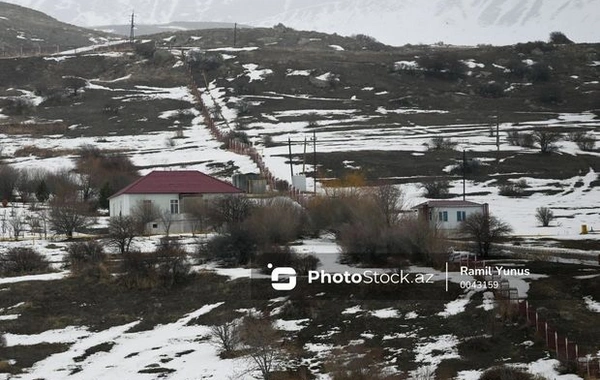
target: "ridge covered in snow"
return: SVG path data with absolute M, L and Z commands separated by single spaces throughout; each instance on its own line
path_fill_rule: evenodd
M 413 0 L 346 0 L 342 1 L 298 0 L 279 1 L 267 0 L 231 0 L 223 2 L 208 0 L 171 0 L 107 0 L 100 2 L 82 2 L 74 0 L 8 0 L 8 2 L 37 9 L 66 22 L 87 27 L 112 24 L 128 24 L 131 11 L 135 11 L 137 24 L 161 24 L 177 21 L 237 22 L 254 26 L 272 26 L 279 23 L 297 29 L 314 30 L 345 35 L 367 34 L 386 44 L 395 45 L 442 42 L 453 44 L 491 44 L 500 45 L 537 40 L 547 40 L 550 32 L 561 31 L 576 42 L 596 42 L 600 40 L 598 0 L 433 0 L 429 1 Z

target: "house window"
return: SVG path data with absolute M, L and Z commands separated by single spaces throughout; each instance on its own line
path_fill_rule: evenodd
M 446 211 L 440 211 L 438 214 L 438 220 L 441 221 L 447 222 L 448 220 L 448 212 Z
M 466 220 L 466 212 L 464 211 L 457 211 L 457 221 L 460 222 Z
M 170 201 L 170 210 L 171 214 L 178 214 L 179 212 L 179 200 L 177 199 Z

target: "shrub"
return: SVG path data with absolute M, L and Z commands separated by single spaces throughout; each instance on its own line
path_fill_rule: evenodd
M 146 43 L 136 43 L 134 47 L 135 53 L 140 56 L 146 59 L 152 59 L 156 50 L 156 49 L 154 41 Z
M 533 131 L 533 139 L 539 146 L 541 153 L 550 153 L 554 152 L 558 150 L 558 146 L 556 144 L 561 138 L 561 133 L 544 128 L 538 128 Z
M 305 222 L 307 219 L 304 211 L 301 206 L 289 199 L 280 197 L 269 200 L 264 205 L 255 207 L 250 215 L 244 223 L 245 227 L 253 234 L 259 244 L 266 245 L 280 245 L 285 244 L 300 237 L 304 229 Z
M 21 98 L 14 98 L 10 99 L 7 99 L 2 109 L 4 114 L 11 116 L 17 116 L 26 115 L 32 112 L 35 108 L 34 104 L 30 100 Z
M 568 38 L 565 34 L 559 31 L 555 31 L 550 33 L 549 42 L 552 44 L 573 44 L 574 42 Z
M 527 71 L 526 76 L 527 79 L 535 83 L 538 82 L 546 82 L 550 80 L 551 76 L 551 70 L 549 65 L 544 63 L 539 63 L 539 62 L 530 66 Z
M 255 237 L 248 230 L 241 228 L 235 228 L 222 235 L 218 235 L 212 238 L 205 243 L 201 244 L 198 249 L 198 255 L 203 258 L 219 260 L 223 265 L 233 266 L 244 265 L 248 264 L 250 260 L 254 259 L 257 252 L 257 242 Z
M 75 242 L 70 244 L 67 248 L 68 258 L 71 268 L 72 274 L 81 275 L 84 277 L 103 278 L 110 276 L 105 266 L 106 259 L 107 257 L 101 244 L 95 240 L 87 240 L 89 241 Z
M 320 263 L 320 260 L 316 256 L 309 254 L 302 255 L 296 254 L 296 256 L 293 267 L 294 267 L 299 275 L 307 275 L 309 271 L 316 270 Z
M 234 351 L 238 347 L 241 342 L 240 335 L 240 331 L 241 327 L 239 322 L 233 321 L 219 325 L 215 325 L 210 328 L 210 335 L 217 345 L 225 354 L 229 354 Z
M 560 86 L 552 85 L 546 85 L 539 90 L 538 95 L 538 101 L 543 104 L 554 105 L 562 103 L 564 100 L 563 90 Z
M 275 146 L 275 144 L 271 135 L 264 135 L 262 139 L 264 147 L 271 147 Z
M 494 367 L 487 370 L 480 376 L 479 380 L 534 380 L 536 377 L 522 370 L 521 369 L 503 366 Z
M 524 147 L 531 148 L 534 146 L 534 142 L 533 133 L 521 132 L 514 130 L 507 132 L 507 140 L 511 145 Z
M 472 213 L 460 225 L 459 230 L 461 233 L 474 240 L 477 244 L 479 255 L 486 257 L 490 252 L 492 244 L 501 238 L 508 235 L 512 232 L 512 228 L 508 224 L 493 216 L 487 215 L 483 213 Z
M 197 49 L 191 49 L 186 54 L 186 60 L 193 70 L 203 70 L 210 71 L 218 69 L 223 64 L 224 60 L 222 55 L 218 53 L 205 52 Z
M 453 52 L 438 52 L 433 54 L 423 55 L 418 59 L 418 63 L 425 71 L 425 73 L 431 76 L 443 79 L 455 80 L 464 77 L 466 71 L 466 67 Z
M 518 197 L 523 195 L 524 190 L 527 186 L 527 182 L 523 179 L 515 183 L 511 182 L 499 186 L 499 194 L 503 196 L 513 196 Z
M 191 271 L 191 266 L 187 259 L 187 252 L 176 239 L 162 238 L 159 247 L 155 250 L 156 269 L 158 273 L 158 277 L 162 283 L 163 286 L 170 287 L 182 284 L 188 281 Z
M 577 131 L 575 132 L 571 132 L 568 137 L 571 141 L 575 142 L 579 148 L 584 151 L 593 151 L 595 147 L 595 138 L 593 134 L 587 132 L 581 131 Z
M 4 253 L 0 254 L 0 272 L 4 275 L 18 275 L 27 273 L 31 273 L 48 271 L 50 269 L 48 260 L 43 255 L 31 248 L 23 247 L 14 247 L 9 249 Z
M 502 85 L 496 82 L 490 82 L 485 84 L 484 84 L 479 87 L 479 92 L 482 97 L 491 98 L 499 98 L 504 96 L 504 89 Z
M 159 281 L 154 265 L 153 255 L 148 253 L 144 253 L 137 251 L 131 251 L 124 255 L 121 264 L 121 270 L 124 274 L 118 279 L 122 284 L 128 288 L 146 289 L 155 287 Z
M 450 184 L 448 180 L 435 180 L 428 182 L 422 183 L 422 187 L 424 188 L 426 192 L 425 196 L 429 198 L 433 198 L 435 199 L 444 198 L 448 197 Z
M 449 138 L 445 138 L 440 136 L 438 136 L 431 139 L 430 144 L 428 144 L 428 149 L 431 150 L 454 150 L 457 144 L 457 143 L 453 141 Z
M 293 251 L 288 247 L 283 247 L 274 245 L 268 248 L 263 251 L 256 256 L 255 265 L 262 271 L 260 272 L 270 274 L 273 269 L 268 267 L 269 263 L 274 267 L 293 267 L 295 259 L 295 255 Z
M 536 209 L 536 213 L 535 216 L 539 223 L 544 227 L 548 227 L 550 223 L 554 218 L 554 213 L 549 208 L 545 207 L 540 207 Z

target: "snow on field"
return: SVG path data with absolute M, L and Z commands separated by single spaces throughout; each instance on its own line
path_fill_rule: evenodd
M 470 299 L 475 292 L 476 291 L 469 291 L 467 294 L 461 295 L 458 299 L 451 301 L 445 305 L 445 310 L 436 314 L 443 317 L 447 317 L 461 313 L 465 311 L 465 307 L 470 301 Z
M 457 346 L 459 342 L 458 338 L 451 334 L 431 337 L 422 337 L 415 347 L 415 362 L 423 364 L 416 370 L 411 372 L 411 378 L 423 378 L 418 376 L 427 373 L 434 373 L 438 365 L 444 360 L 461 358 L 460 357 Z
M 64 272 L 50 273 L 44 274 L 30 275 L 11 277 L 6 277 L 0 278 L 0 285 L 20 282 L 33 281 L 48 281 L 59 280 L 65 278 L 71 271 L 62 271 Z
M 394 318 L 398 318 L 401 316 L 400 315 L 396 309 L 392 308 L 388 308 L 384 309 L 376 310 L 370 312 L 370 315 L 374 317 L 382 319 Z
M 311 74 L 312 70 L 293 70 L 289 69 L 286 73 L 286 76 L 308 76 Z
M 584 299 L 586 306 L 589 310 L 593 312 L 600 313 L 600 302 L 594 300 L 592 296 L 585 296 Z
M 44 337 L 34 336 L 20 337 L 8 334 L 7 341 L 11 347 L 22 343 L 31 344 L 36 341 L 74 342 L 67 351 L 52 355 L 45 359 L 36 363 L 30 371 L 24 374 L 15 375 L 13 379 L 33 379 L 42 377 L 49 380 L 56 379 L 63 379 L 66 371 L 81 370 L 68 377 L 74 379 L 113 379 L 117 378 L 138 379 L 147 379 L 148 375 L 138 371 L 161 367 L 175 370 L 178 379 L 207 378 L 218 380 L 226 380 L 230 378 L 250 378 L 252 374 L 242 375 L 247 369 L 246 359 L 220 360 L 217 355 L 217 348 L 209 340 L 210 326 L 188 325 L 190 321 L 219 307 L 223 303 L 217 303 L 210 305 L 206 305 L 173 323 L 155 326 L 151 331 L 129 332 L 138 322 L 134 322 L 97 332 L 90 332 L 84 328 L 68 328 L 63 330 L 46 332 Z M 100 344 L 113 344 L 108 352 L 98 352 L 85 357 L 85 351 Z
M 239 172 L 258 172 L 257 166 L 246 156 L 237 154 L 221 149 L 221 143 L 215 140 L 205 126 L 199 111 L 193 108 L 193 97 L 187 86 L 167 88 L 144 86 L 135 86 L 135 90 L 110 89 L 93 83 L 88 86 L 88 91 L 93 90 L 104 91 L 109 90 L 114 93 L 113 100 L 132 101 L 142 99 L 170 99 L 183 101 L 191 103 L 189 111 L 195 116 L 190 125 L 183 128 L 183 138 L 174 139 L 175 131 L 154 132 L 138 135 L 134 138 L 124 138 L 120 136 L 105 136 L 102 143 L 97 143 L 95 137 L 87 137 L 65 138 L 61 135 L 49 136 L 43 138 L 24 135 L 0 135 L 4 142 L 5 154 L 11 155 L 20 147 L 30 145 L 45 149 L 70 149 L 74 150 L 83 145 L 115 147 L 127 152 L 135 165 L 146 168 L 140 171 L 144 175 L 160 166 L 175 169 L 194 169 L 209 173 L 213 170 L 209 165 L 215 163 L 226 163 L 230 161 L 239 168 Z M 47 170 L 71 169 L 75 166 L 72 160 L 74 156 L 66 156 L 43 159 L 33 156 L 10 159 L 16 168 L 35 168 L 42 167 Z M 169 117 L 179 110 L 163 113 L 162 117 Z M 118 78 L 114 84 L 126 78 Z
M 309 323 L 310 319 L 290 320 L 285 320 L 279 319 L 274 322 L 274 327 L 280 330 L 287 331 L 299 331 L 303 329 Z
M 254 64 L 244 64 L 243 67 L 246 71 L 246 74 L 249 78 L 249 82 L 256 81 L 264 80 L 266 76 L 272 74 L 274 70 L 268 69 L 258 69 L 258 65 Z

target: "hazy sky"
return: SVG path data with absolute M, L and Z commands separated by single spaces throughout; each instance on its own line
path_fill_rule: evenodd
M 222 21 L 243 23 L 258 26 L 272 26 L 279 23 L 298 29 L 313 30 L 348 35 L 361 33 L 370 35 L 385 43 L 397 45 L 408 43 L 432 43 L 440 41 L 457 44 L 471 44 L 484 43 L 505 44 L 535 40 L 547 40 L 550 32 L 560 30 L 576 42 L 600 42 L 600 0 L 344 0 L 332 1 L 310 0 L 76 0 L 7 0 L 10 2 L 40 10 L 62 21 L 82 26 L 95 26 L 111 24 L 127 24 L 131 11 L 135 9 L 137 22 L 146 24 L 165 23 L 172 21 Z

